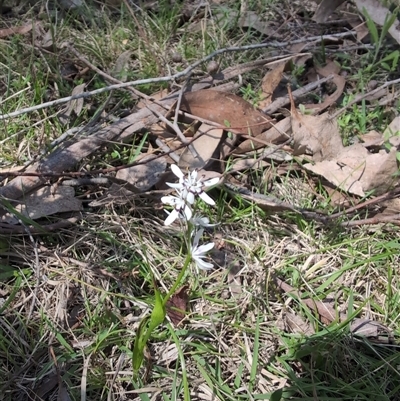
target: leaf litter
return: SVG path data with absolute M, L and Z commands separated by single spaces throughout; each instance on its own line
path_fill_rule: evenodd
M 385 134 L 375 133 L 363 137 L 365 143 L 343 146 L 336 119 L 330 118 L 330 112 L 320 113 L 337 103 L 345 90 L 346 82 L 336 63 L 330 60 L 325 67 L 315 66 L 312 80 L 329 76 L 336 89 L 328 88 L 317 104 L 306 97 L 291 99 L 290 116 L 288 111 L 275 111 L 273 119 L 237 95 L 217 90 L 218 78 L 202 82 L 208 89 L 183 93 L 179 102 L 179 94 L 166 93 L 153 103 L 147 99 L 141 110 L 137 110 L 106 127 L 102 125 L 90 138 L 81 137 L 55 150 L 39 163 L 26 169 L 32 176 L 25 176 L 23 172 L 11 181 L 5 181 L 0 194 L 20 203 L 23 207 L 19 211 L 32 210 L 31 198 L 36 212 L 26 214 L 32 219 L 39 219 L 59 213 L 82 210 L 82 202 L 68 185 L 53 193 L 47 185 L 47 180 L 72 178 L 68 174 L 88 158 L 109 148 L 111 142 L 127 142 L 140 133 L 162 123 L 165 131 L 166 124 L 159 119 L 161 115 L 173 123 L 176 101 L 180 107 L 178 124 L 188 124 L 187 118 L 198 127 L 189 141 L 195 150 L 195 155 L 169 130 L 175 144 L 159 132 L 154 132 L 149 142 L 130 166 L 86 171 L 84 176 L 108 175 L 119 180 L 108 188 L 100 188 L 106 194 L 121 192 L 121 204 L 128 203 L 133 196 L 147 196 L 147 192 L 161 188 L 166 180 L 167 165 L 177 158 L 181 167 L 205 169 L 207 173 L 220 174 L 228 184 L 238 170 L 268 170 L 276 164 L 288 164 L 287 171 L 293 171 L 290 165 L 294 160 L 300 164 L 302 173 L 330 189 L 351 196 L 353 205 L 372 191 L 374 196 L 387 193 L 398 184 L 396 153 L 397 139 L 395 122 Z M 328 302 L 304 297 L 282 281 L 279 286 L 288 294 L 295 293 L 303 304 L 318 316 L 322 325 L 328 325 L 337 319 L 337 312 Z M 248 199 L 267 211 L 299 211 L 292 204 L 242 191 L 243 182 L 251 182 L 250 172 L 230 190 L 236 194 L 246 195 Z M 260 82 L 265 102 L 260 104 L 260 109 L 273 106 L 274 100 L 272 94 L 284 79 L 285 62 L 277 64 Z M 287 312 L 285 317 L 288 330 L 310 335 L 315 331 L 300 315 Z M 170 318 L 176 324 L 182 320 L 187 310 L 187 288 L 172 298 L 179 307 L 170 307 Z M 273 35 L 275 30 L 271 30 L 251 14 L 247 14 L 241 27 L 262 30 L 264 34 Z M 240 299 L 243 295 L 239 273 L 231 271 L 228 278 L 232 297 Z M 123 82 L 126 78 L 126 68 L 131 54 L 122 52 L 113 71 Z M 364 330 L 358 328 L 363 322 L 358 321 L 358 326 L 350 328 L 352 332 L 378 338 L 378 331 L 366 324 Z M 94 184 L 88 186 L 85 196 L 96 202 L 94 194 L 100 187 Z M 68 106 L 78 115 L 84 102 L 72 102 Z M 231 175 L 223 171 L 229 157 L 234 167 Z M 59 397 L 69 399 L 62 382 L 59 387 Z M 216 77 L 227 76 L 233 72 L 232 67 L 217 73 Z M 280 159 L 269 156 L 282 151 L 284 143 L 286 155 Z M 91 207 L 107 206 L 107 202 L 91 203 Z M 136 191 L 129 191 L 123 182 L 135 186 Z M 248 71 L 259 68 L 255 65 L 243 66 Z M 384 201 L 394 207 L 396 198 Z M 257 153 L 256 148 L 268 151 Z M 392 149 L 387 149 L 387 143 L 391 143 Z M 53 208 L 44 205 L 53 202 Z M 18 224 L 10 220 L 8 224 Z

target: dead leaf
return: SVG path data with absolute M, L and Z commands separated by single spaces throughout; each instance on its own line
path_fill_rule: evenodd
M 231 167 L 233 171 L 254 170 L 262 170 L 265 168 L 270 166 L 270 164 L 262 160 L 255 160 L 251 158 L 247 158 L 245 159 L 239 159 L 234 162 Z
M 243 133 L 257 136 L 267 129 L 271 126 L 268 117 L 255 109 L 252 105 L 240 97 L 233 94 L 209 89 L 185 93 L 182 98 L 181 109 L 194 115 L 200 117 L 227 127 L 231 131 L 235 133 Z
M 50 28 L 44 35 L 40 42 L 38 44 L 41 48 L 45 50 L 52 51 L 54 50 L 54 46 L 53 37 L 54 33 Z
M 34 401 L 38 400 L 37 401 L 46 399 L 46 395 L 56 387 L 58 383 L 58 377 L 56 373 L 50 373 L 47 377 L 43 379 L 40 383 L 33 391 L 35 395 Z
M 183 321 L 186 316 L 186 313 L 188 309 L 188 305 L 189 299 L 188 292 L 189 286 L 185 285 L 175 292 L 176 293 L 169 298 L 166 305 L 167 314 L 173 324 L 177 326 Z
M 261 133 L 257 138 L 264 142 L 275 144 L 281 143 L 290 138 L 292 131 L 292 126 L 290 117 L 287 117 L 275 124 L 269 129 Z M 243 142 L 236 148 L 235 153 L 240 154 L 249 152 L 265 146 L 261 142 L 257 142 L 253 140 L 249 139 Z
M 330 59 L 324 67 L 316 66 L 316 73 L 323 77 L 327 77 L 333 75 L 332 81 L 336 88 L 335 92 L 325 97 L 323 102 L 318 104 L 309 104 L 305 105 L 305 108 L 314 110 L 314 112 L 320 112 L 324 110 L 329 107 L 338 100 L 341 96 L 345 87 L 345 78 L 340 75 L 338 75 L 340 71 L 340 66 Z
M 81 112 L 83 108 L 84 100 L 83 98 L 78 98 L 80 99 L 76 99 L 70 100 L 67 104 L 66 109 L 60 114 L 59 115 L 59 119 L 62 124 L 67 124 L 72 113 L 73 112 L 78 116 Z M 71 94 L 71 96 L 78 95 L 83 93 L 86 86 L 85 82 L 84 84 L 77 85 L 73 90 Z
M 322 1 L 319 5 L 312 19 L 318 23 L 322 23 L 326 21 L 331 14 L 336 10 L 336 8 L 340 6 L 345 0 L 322 0 Z
M 0 29 L 0 38 L 5 38 L 12 35 L 18 34 L 23 35 L 30 32 L 30 31 L 34 29 L 38 29 L 41 25 L 41 23 L 39 22 L 30 22 L 24 25 L 8 28 Z
M 292 115 L 291 119 L 294 143 L 293 155 L 312 154 L 315 161 L 328 160 L 334 159 L 344 148 L 342 142 L 339 132 L 336 120 L 332 120 L 327 113 L 316 116 L 300 114 L 292 103 L 291 111 Z
M 288 312 L 286 312 L 283 317 L 283 327 L 286 332 L 299 333 L 308 336 L 315 334 L 315 330 L 310 323 L 303 320 L 299 315 Z
M 288 293 L 292 293 L 298 297 L 300 302 L 301 302 L 307 306 L 312 310 L 319 313 L 322 322 L 328 324 L 335 320 L 336 313 L 331 306 L 320 301 L 316 301 L 312 299 L 308 298 L 302 298 L 301 294 L 291 286 L 286 283 L 282 280 L 278 278 L 274 278 L 279 288 L 281 288 L 284 292 Z
M 247 11 L 243 13 L 242 12 L 239 21 L 239 26 L 242 28 L 250 28 L 254 29 L 263 34 L 269 36 L 273 36 L 275 33 L 275 28 L 270 26 L 271 24 L 270 22 L 261 19 L 259 14 L 253 11 Z
M 383 135 L 380 133 L 374 130 L 371 131 L 359 137 L 362 142 L 362 145 L 367 148 L 370 148 L 379 147 L 383 144 L 384 140 Z
M 376 216 L 388 216 L 400 214 L 400 198 L 393 198 L 382 202 L 380 206 L 385 208 L 382 213 L 381 213 Z
M 199 169 L 206 168 L 209 163 L 219 159 L 221 141 L 224 136 L 224 129 L 216 128 L 207 124 L 202 124 L 195 135 L 194 139 L 191 143 L 191 148 L 195 150 L 194 155 L 189 147 L 185 148 L 180 157 L 178 165 L 182 168 Z
M 131 167 L 129 167 L 118 171 L 116 175 L 117 179 L 123 180 L 133 185 L 141 191 L 146 191 L 158 183 L 167 166 L 167 162 L 165 157 L 156 157 L 153 155 L 145 155 L 136 159 L 142 163 Z
M 340 189 L 359 196 L 364 197 L 366 192 L 374 191 L 374 195 L 378 195 L 387 191 L 392 187 L 395 180 L 395 175 L 398 171 L 396 155 L 396 148 L 393 147 L 389 153 L 382 149 L 379 153 L 369 153 L 367 149 L 360 144 L 355 144 L 342 150 L 333 160 L 324 160 L 314 164 L 307 164 L 303 167 L 321 176 Z
M 381 1 L 377 0 L 355 0 L 355 3 L 359 11 L 364 14 L 366 10 L 371 19 L 377 24 L 384 27 L 385 21 L 393 16 L 393 15 L 388 8 L 384 6 Z M 394 22 L 391 26 L 388 31 L 389 33 L 398 44 L 400 44 L 400 22 L 398 19 L 394 19 Z
M 388 328 L 377 322 L 367 319 L 359 318 L 355 318 L 352 322 L 350 326 L 350 332 L 357 335 L 369 338 L 371 340 L 375 340 L 374 342 L 387 344 L 393 342 L 393 334 Z
M 261 87 L 262 85 L 262 92 L 263 100 L 258 104 L 259 108 L 263 109 L 269 105 L 272 101 L 272 97 L 273 93 L 281 81 L 283 76 L 283 72 L 287 63 L 286 61 L 284 62 L 280 62 L 274 65 L 274 67 L 263 77 Z
M 399 147 L 400 145 L 400 116 L 396 116 L 393 120 L 385 130 L 383 134 L 384 139 L 389 141 L 392 146 Z
M 291 286 L 286 283 L 282 280 L 278 278 L 275 278 L 275 283 L 276 281 L 277 286 L 287 293 L 291 293 L 297 296 L 300 302 L 304 304 L 313 311 L 318 313 L 320 317 L 322 323 L 329 324 L 336 320 L 337 313 L 329 304 L 322 301 L 316 300 L 309 298 L 303 298 L 301 293 L 300 293 Z
M 66 186 L 58 186 L 53 193 L 53 188 L 49 186 L 46 186 L 28 195 L 23 199 L 22 203 L 16 206 L 15 209 L 19 212 L 33 220 L 59 213 L 75 211 L 80 211 L 82 208 L 82 203 L 79 199 L 75 198 L 75 193 L 74 188 Z M 12 224 L 17 224 L 18 221 L 13 214 L 6 212 L 2 216 L 0 212 L 0 221 Z
M 67 388 L 64 383 L 62 379 L 62 377 L 59 382 L 58 390 L 57 401 L 72 401 L 72 400 L 68 392 Z
M 356 203 L 356 198 L 351 197 L 350 195 L 345 192 L 337 190 L 336 188 L 334 189 L 328 186 L 324 185 L 323 187 L 324 189 L 327 193 L 329 198 L 329 202 L 331 206 L 338 207 L 349 207 L 354 204 Z
M 112 71 L 112 76 L 118 79 L 122 82 L 126 82 L 127 81 L 129 66 L 130 56 L 131 58 L 132 53 L 129 49 L 119 55 L 115 63 L 115 65 Z

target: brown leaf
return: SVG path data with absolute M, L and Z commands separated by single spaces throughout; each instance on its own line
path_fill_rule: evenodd
M 300 114 L 292 104 L 291 112 L 292 114 L 292 127 L 294 143 L 294 155 L 298 155 L 306 153 L 313 155 L 314 161 L 329 160 L 333 159 L 344 149 L 336 121 L 330 119 L 328 113 L 316 116 L 306 115 Z
M 283 72 L 287 63 L 285 60 L 284 62 L 280 62 L 274 65 L 272 69 L 263 77 L 262 82 L 262 90 L 263 100 L 257 105 L 262 109 L 268 106 L 272 101 L 272 97 L 273 93 L 281 81 L 282 80 Z
M 30 173 L 42 173 L 37 176 L 19 176 L 11 180 L 7 184 L 0 188 L 0 196 L 15 200 L 21 198 L 27 193 L 43 185 L 45 181 L 42 176 L 43 172 L 60 173 L 75 168 L 80 161 L 101 147 L 110 143 L 110 141 L 125 141 L 132 137 L 134 133 L 144 129 L 148 129 L 151 125 L 159 120 L 158 116 L 151 110 L 144 108 L 121 119 L 111 125 L 99 130 L 92 135 L 78 138 L 71 144 L 52 153 L 31 166 L 26 171 Z M 156 110 L 161 114 L 165 114 L 165 107 L 173 106 L 174 98 L 160 100 L 161 106 L 153 105 Z
M 253 11 L 247 11 L 241 14 L 239 21 L 240 28 L 250 28 L 254 29 L 263 34 L 269 36 L 273 36 L 275 33 L 275 28 L 271 26 L 269 22 L 261 19 L 259 14 Z
M 189 300 L 188 293 L 189 286 L 185 285 L 175 292 L 176 293 L 169 298 L 166 305 L 167 314 L 173 324 L 177 326 L 183 321 L 186 315 L 188 308 L 188 304 Z
M 68 392 L 67 388 L 64 383 L 62 379 L 60 379 L 59 384 L 58 390 L 57 401 L 71 401 L 71 398 Z
M 120 80 L 122 82 L 126 82 L 128 76 L 129 64 L 129 63 L 132 53 L 129 49 L 119 55 L 116 61 L 111 75 L 116 78 Z
M 275 144 L 283 142 L 291 137 L 292 131 L 292 126 L 290 117 L 287 117 L 273 125 L 271 128 L 261 133 L 257 138 L 264 142 Z M 248 152 L 265 146 L 261 142 L 257 142 L 253 140 L 249 139 L 242 142 L 237 148 L 234 152 L 239 154 Z
M 395 179 L 395 175 L 398 170 L 396 155 L 397 150 L 394 146 L 389 153 L 382 149 L 379 153 L 369 153 L 367 149 L 360 144 L 355 144 L 342 150 L 333 160 L 325 160 L 312 164 L 303 165 L 306 169 L 324 177 L 324 178 L 337 187 L 350 193 L 364 197 L 366 192 L 373 190 L 375 195 L 383 194 L 393 186 Z
M 302 296 L 299 292 L 279 278 L 275 278 L 275 282 L 277 283 L 278 287 L 282 289 L 285 293 L 291 293 L 297 296 L 300 302 L 304 304 L 313 311 L 318 313 L 320 317 L 322 323 L 329 324 L 336 320 L 336 311 L 328 304 L 321 301 L 317 301 L 310 298 L 302 298 Z
M 372 321 L 368 319 L 359 318 L 355 318 L 352 322 L 350 326 L 350 332 L 356 335 L 366 337 L 379 343 L 389 343 L 393 342 L 393 334 L 388 328 L 377 322 Z
M 4 38 L 13 35 L 18 34 L 23 35 L 30 32 L 32 29 L 36 29 L 40 27 L 41 23 L 39 22 L 30 22 L 24 25 L 8 28 L 0 29 L 0 38 Z
M 283 319 L 284 323 L 284 327 L 287 332 L 298 333 L 308 336 L 315 334 L 315 330 L 314 329 L 309 322 L 304 321 L 299 315 L 288 312 L 286 312 L 284 317 Z
M 252 105 L 241 98 L 233 94 L 212 90 L 199 90 L 201 91 L 185 93 L 182 98 L 181 109 L 194 115 L 228 127 L 231 132 L 250 134 L 256 136 L 270 127 L 269 118 L 265 115 L 255 109 Z
M 84 101 L 83 97 L 78 99 L 70 100 L 67 104 L 66 109 L 59 116 L 60 121 L 63 125 L 64 124 L 68 123 L 71 113 L 74 111 L 75 115 L 79 115 L 81 112 L 83 108 Z M 78 95 L 84 92 L 86 85 L 85 83 L 75 86 L 71 94 L 71 96 Z
M 153 155 L 147 155 L 137 158 L 137 160 L 144 164 L 139 164 L 125 169 L 119 170 L 116 175 L 116 178 L 121 179 L 133 185 L 141 191 L 146 191 L 158 183 L 162 175 L 165 171 L 167 166 L 167 162 L 165 157 L 157 157 L 157 158 Z
M 178 165 L 182 168 L 199 169 L 205 168 L 208 164 L 214 160 L 218 160 L 220 153 L 220 145 L 224 135 L 224 130 L 220 128 L 216 128 L 207 124 L 202 124 L 195 135 L 192 143 L 191 141 L 191 148 L 185 148 L 180 157 Z M 194 155 L 190 150 L 194 148 Z
M 383 134 L 383 137 L 390 142 L 391 145 L 396 147 L 400 147 L 400 116 L 396 116 L 385 130 Z
M 321 23 L 326 21 L 330 15 L 334 12 L 336 8 L 340 6 L 345 0 L 322 0 L 322 1 L 319 5 L 312 19 L 318 23 Z
M 58 186 L 54 192 L 52 187 L 46 186 L 26 196 L 20 204 L 16 206 L 16 210 L 31 219 L 35 220 L 40 218 L 58 213 L 74 211 L 80 211 L 82 208 L 82 201 L 74 197 L 75 193 L 74 189 L 72 187 L 64 186 Z M 0 221 L 7 222 L 14 224 L 18 223 L 13 214 L 6 212 L 4 215 L 0 214 Z
M 371 131 L 359 137 L 362 142 L 362 145 L 367 148 L 374 147 L 379 147 L 383 144 L 384 140 L 383 135 L 380 133 L 374 130 Z
M 342 94 L 345 87 L 346 82 L 344 77 L 338 75 L 340 71 L 340 66 L 336 63 L 332 61 L 328 61 L 328 63 L 323 67 L 316 67 L 316 71 L 319 75 L 323 77 L 327 77 L 333 75 L 332 81 L 336 88 L 335 92 L 325 98 L 323 102 L 318 104 L 309 104 L 305 106 L 308 109 L 313 109 L 315 113 L 316 111 L 320 112 L 328 108 L 340 98 Z

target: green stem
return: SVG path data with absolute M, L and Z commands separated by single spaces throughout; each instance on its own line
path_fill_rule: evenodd
M 183 266 L 174 284 L 169 291 L 166 296 L 165 296 L 163 301 L 165 305 L 170 297 L 175 293 L 180 284 L 182 280 L 191 261 L 191 253 L 189 249 Z

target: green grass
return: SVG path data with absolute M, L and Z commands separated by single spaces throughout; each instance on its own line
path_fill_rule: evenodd
M 162 294 L 166 295 L 180 273 L 186 255 L 179 229 L 163 227 L 164 213 L 157 204 L 131 199 L 127 205 L 84 209 L 84 218 L 75 226 L 47 235 L 35 236 L 33 244 L 26 235 L 0 235 L 0 392 L 5 400 L 25 400 L 37 393 L 45 400 L 56 399 L 59 391 L 50 346 L 54 352 L 64 383 L 72 400 L 205 400 L 397 400 L 400 386 L 398 342 L 399 334 L 399 233 L 393 227 L 324 227 L 292 214 L 270 215 L 244 200 L 217 189 L 209 193 L 217 202 L 216 208 L 201 207 L 211 221 L 222 223 L 209 235 L 221 239 L 236 273 L 234 283 L 228 269 L 218 269 L 204 275 L 191 268 L 184 281 L 189 285 L 190 306 L 185 323 L 175 328 L 168 320 L 153 331 L 139 375 L 133 375 L 133 346 L 141 320 L 153 310 L 155 300 L 153 277 Z M 84 82 L 89 90 L 109 85 L 104 78 L 89 69 L 60 45 L 67 40 L 94 65 L 113 77 L 119 55 L 129 50 L 132 54 L 117 75 L 126 81 L 172 74 L 219 48 L 259 42 L 263 39 L 257 31 L 238 28 L 234 21 L 217 17 L 216 9 L 205 9 L 203 17 L 183 18 L 184 6 L 180 2 L 160 2 L 155 10 L 135 12 L 135 19 L 123 4 L 112 12 L 99 6 L 87 8 L 87 16 L 65 13 L 62 18 L 43 17 L 44 28 L 52 30 L 54 47 L 47 51 L 39 51 L 30 35 L 15 35 L 0 41 L 1 89 L 0 114 L 4 114 L 70 94 L 75 86 Z M 107 94 L 85 100 L 83 111 L 63 125 L 57 116 L 63 107 L 53 107 L 0 122 L 0 162 L 2 167 L 27 164 L 48 150 L 51 143 L 70 128 L 88 125 L 101 108 L 115 116 L 121 109 L 132 109 L 137 102 L 128 91 L 114 91 L 109 100 Z M 398 58 L 378 29 L 374 38 L 377 48 L 341 58 L 349 89 L 338 106 L 343 107 L 352 100 L 350 93 L 363 93 L 372 79 L 381 84 L 399 72 Z M 363 100 L 340 115 L 339 123 L 345 144 L 352 143 L 356 137 L 373 129 L 382 132 L 400 109 L 398 102 L 386 107 Z M 318 187 L 312 197 L 302 186 L 311 182 L 293 168 L 281 174 L 275 166 L 272 193 L 285 201 L 296 200 L 300 206 L 329 209 L 329 198 Z M 99 168 L 129 163 L 150 147 L 147 135 L 138 135 L 128 144 L 111 144 L 82 162 L 81 168 Z M 355 317 L 371 319 L 392 330 L 394 337 L 387 342 L 385 333 L 370 341 L 349 331 Z M 348 319 L 325 324 L 303 301 L 309 297 L 316 302 L 332 299 L 331 306 L 338 312 L 347 313 Z M 258 103 L 262 69 L 243 75 L 243 86 L 237 93 L 251 102 Z M 218 59 L 222 69 L 266 55 L 261 50 L 226 54 Z M 243 174 L 263 192 L 269 191 L 261 170 Z M 315 332 L 307 336 L 298 329 L 288 329 L 288 316 L 295 316 Z M 261 13 L 281 4 L 269 1 L 249 1 L 249 9 Z M 307 68 L 287 72 L 297 85 L 304 84 Z M 279 277 L 298 292 L 285 293 L 274 286 L 274 277 Z M 164 88 L 167 84 L 151 84 L 137 88 L 149 95 Z M 220 6 L 239 9 L 240 3 L 231 1 Z M 172 54 L 181 53 L 183 62 L 173 63 Z M 202 77 L 207 66 L 200 67 L 193 75 Z M 325 58 L 325 48 L 314 51 Z M 77 191 L 86 200 L 86 188 Z M 34 246 L 40 259 L 37 266 Z

